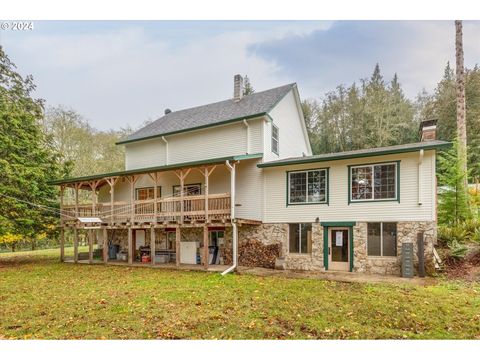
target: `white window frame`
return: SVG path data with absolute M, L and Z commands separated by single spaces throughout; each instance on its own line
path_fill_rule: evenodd
M 318 169 L 310 169 L 306 170 L 292 171 L 288 172 L 287 182 L 288 200 L 287 205 L 295 205 L 316 204 L 324 204 L 328 203 L 328 189 L 329 191 L 328 183 L 329 181 L 327 168 L 320 168 Z M 325 175 L 325 199 L 322 201 L 308 201 L 308 172 L 312 172 L 314 171 L 323 171 Z M 295 174 L 298 173 L 307 173 L 306 178 L 306 202 L 291 202 L 290 197 L 290 190 L 291 174 Z
M 279 155 L 279 128 L 275 125 L 272 122 L 271 140 L 271 150 L 274 154 Z M 274 129 L 276 129 L 276 132 L 277 136 L 275 139 L 274 134 Z M 276 152 L 274 149 L 274 141 L 276 144 Z
M 384 201 L 394 201 L 399 200 L 398 197 L 398 162 L 387 162 L 385 163 L 380 163 L 361 165 L 350 166 L 349 182 L 350 192 L 349 197 L 350 195 L 350 202 L 361 202 Z M 375 175 L 374 166 L 382 166 L 384 165 L 395 165 L 395 177 L 394 175 L 395 183 L 395 196 L 392 198 L 383 198 L 375 199 Z M 353 188 L 352 184 L 353 178 L 353 168 L 365 168 L 369 167 L 372 169 L 372 198 L 368 199 L 353 199 Z
M 398 256 L 398 223 L 394 222 L 385 221 L 385 223 L 394 223 L 396 226 L 395 248 L 395 251 L 396 255 L 383 255 L 383 226 L 384 222 L 368 222 L 367 225 L 367 244 L 366 242 L 367 248 L 367 257 L 372 258 L 397 258 Z M 368 252 L 368 241 L 369 243 L 368 234 L 368 224 L 370 224 L 371 223 L 379 223 L 380 225 L 380 255 L 369 255 Z

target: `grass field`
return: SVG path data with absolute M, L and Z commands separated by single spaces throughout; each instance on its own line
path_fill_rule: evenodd
M 199 338 L 268 339 L 287 338 L 291 339 L 424 338 L 438 339 L 451 338 L 480 339 L 480 284 L 440 281 L 435 285 L 426 287 L 402 285 L 344 283 L 302 279 L 265 278 L 242 275 L 230 275 L 223 278 L 220 274 L 114 266 L 62 264 L 58 262 L 58 249 L 0 255 L 0 339 L 102 339 Z

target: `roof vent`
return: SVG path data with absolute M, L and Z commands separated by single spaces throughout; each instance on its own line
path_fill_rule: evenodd
M 172 112 L 169 108 L 167 108 L 164 110 L 164 114 L 166 115 Z

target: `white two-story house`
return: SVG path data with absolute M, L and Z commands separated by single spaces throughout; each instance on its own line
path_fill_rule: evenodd
M 198 266 L 232 270 L 249 254 L 241 248 L 253 242 L 264 246 L 277 245 L 277 263 L 287 269 L 364 272 L 390 274 L 400 274 L 402 243 L 414 243 L 415 252 L 418 236 L 423 237 L 427 268 L 432 266 L 433 248 L 436 235 L 436 191 L 435 158 L 437 149 L 449 144 L 435 139 L 435 124 L 429 121 L 422 124 L 420 142 L 387 147 L 318 155 L 312 155 L 296 83 L 243 96 L 243 79 L 237 74 L 234 79 L 234 97 L 223 101 L 177 111 L 165 110 L 165 115 L 119 142 L 117 146 L 125 146 L 126 168 L 117 172 L 58 180 L 62 193 L 75 194 L 62 201 L 62 244 L 66 233 L 74 238 L 74 262 L 82 261 L 78 249 L 78 235 L 83 232 L 89 234 L 88 262 L 94 262 L 96 251 L 104 262 L 141 262 L 156 266 L 164 264 Z M 91 193 L 89 202 L 79 200 L 79 191 Z

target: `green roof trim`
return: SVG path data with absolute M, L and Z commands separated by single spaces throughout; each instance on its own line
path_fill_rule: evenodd
M 190 128 L 183 129 L 175 131 L 158 134 L 153 135 L 140 138 L 136 139 L 132 139 L 119 141 L 114 144 L 119 145 L 136 142 L 153 139 L 155 138 L 173 135 L 188 132 L 224 125 L 240 121 L 247 120 L 264 116 L 265 116 L 269 113 L 266 112 L 230 119 L 223 121 Z
M 54 180 L 49 182 L 50 185 L 58 185 L 74 183 L 85 181 L 97 180 L 99 179 L 118 176 L 124 176 L 156 172 L 169 171 L 189 167 L 213 164 L 219 164 L 228 161 L 237 161 L 253 159 L 258 159 L 263 157 L 263 153 L 256 153 L 252 154 L 247 154 L 230 156 L 182 163 L 152 167 L 127 170 L 87 176 Z
M 262 168 L 274 167 L 301 164 L 305 164 L 330 161 L 360 158 L 404 153 L 413 152 L 421 150 L 437 150 L 449 147 L 453 144 L 450 142 L 436 140 L 434 141 L 423 142 L 408 144 L 398 145 L 386 147 L 367 149 L 342 152 L 309 156 L 284 159 L 262 163 L 257 165 L 257 167 Z

